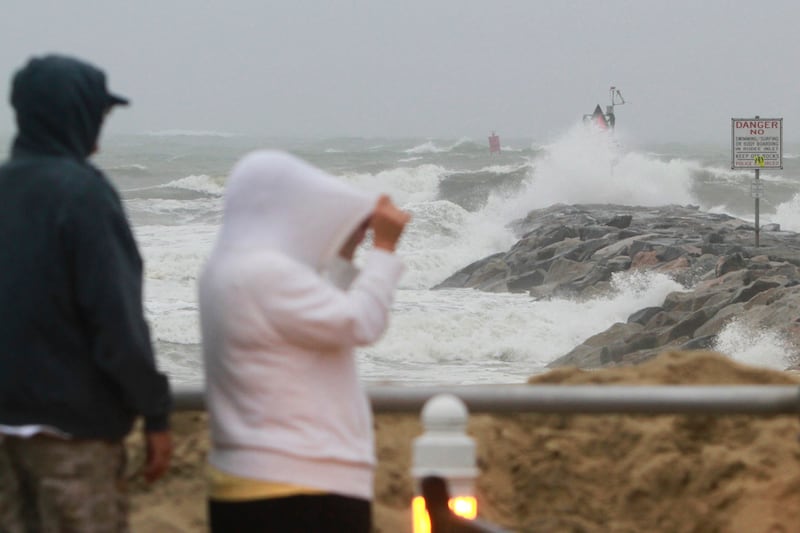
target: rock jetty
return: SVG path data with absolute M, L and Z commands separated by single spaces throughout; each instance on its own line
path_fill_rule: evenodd
M 551 363 L 549 367 L 568 366 L 595 368 L 641 363 L 666 350 L 711 349 L 725 326 L 734 319 L 756 331 L 767 329 L 776 334 L 791 348 L 800 344 L 800 234 L 781 230 L 777 224 L 762 225 L 757 246 L 753 224 L 728 215 L 703 212 L 694 206 L 643 207 L 615 205 L 558 205 L 532 211 L 512 225 L 521 239 L 509 250 L 475 261 L 432 288 L 470 288 L 498 292 L 526 292 L 536 299 L 553 298 L 587 299 L 607 295 L 613 289 L 611 281 L 616 272 L 653 271 L 665 273 L 685 288 L 668 295 L 660 306 L 641 309 L 630 315 L 625 323 L 618 323 L 587 340 Z

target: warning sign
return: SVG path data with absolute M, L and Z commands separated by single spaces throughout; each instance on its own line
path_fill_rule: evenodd
M 732 118 L 732 156 L 731 169 L 782 169 L 782 118 L 765 119 L 757 118 L 748 119 L 742 118 Z

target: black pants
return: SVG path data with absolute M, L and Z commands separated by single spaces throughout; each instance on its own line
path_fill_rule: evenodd
M 290 497 L 231 502 L 227 501 L 209 500 L 208 507 L 211 533 L 370 533 L 372 524 L 371 505 L 367 500 L 336 495 L 299 495 Z

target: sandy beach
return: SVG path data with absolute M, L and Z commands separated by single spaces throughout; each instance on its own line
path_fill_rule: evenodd
M 497 416 L 471 415 L 468 432 L 476 441 L 480 474 L 477 485 L 480 517 L 515 531 L 614 532 L 672 531 L 689 532 L 774 533 L 795 531 L 800 520 L 800 421 L 795 416 L 706 416 L 552 415 L 524 414 Z M 208 444 L 205 412 L 184 412 L 174 415 L 175 455 L 173 466 L 166 478 L 148 487 L 135 473 L 144 458 L 138 431 L 129 438 L 133 532 L 205 532 L 205 499 L 204 462 Z M 571 384 L 772 384 L 777 385 L 800 384 L 798 374 L 747 367 L 712 352 L 669 352 L 639 366 L 591 371 L 563 368 L 533 377 L 530 383 Z M 378 414 L 375 418 L 379 466 L 376 474 L 375 532 L 410 532 L 410 503 L 413 487 L 410 471 L 411 442 L 422 432 L 417 415 Z

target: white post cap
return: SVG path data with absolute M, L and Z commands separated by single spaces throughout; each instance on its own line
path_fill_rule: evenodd
M 428 400 L 423 408 L 421 417 L 425 432 L 414 440 L 413 449 L 412 473 L 419 492 L 419 481 L 426 476 L 438 476 L 447 480 L 450 495 L 474 495 L 474 481 L 477 476 L 475 445 L 474 440 L 465 434 L 469 411 L 459 398 L 451 394 L 440 394 Z

